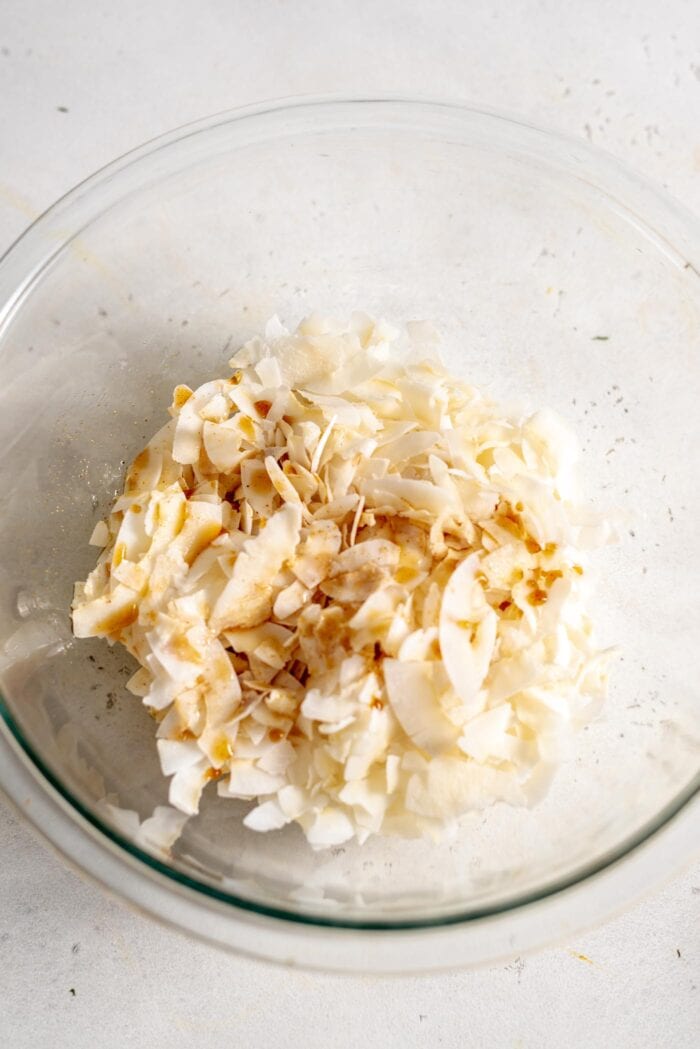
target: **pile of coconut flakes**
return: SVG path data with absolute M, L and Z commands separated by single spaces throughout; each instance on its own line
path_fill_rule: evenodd
M 575 439 L 550 410 L 518 419 L 428 358 L 432 331 L 421 323 L 401 331 L 356 313 L 347 326 L 313 314 L 292 335 L 275 319 L 232 357 L 232 376 L 175 390 L 170 421 L 135 459 L 109 518 L 96 526 L 91 542 L 103 549 L 96 567 L 75 592 L 73 622 L 77 637 L 99 636 L 124 645 L 141 666 L 128 684 L 157 720 L 158 751 L 173 807 L 196 814 L 203 789 L 213 780 L 220 796 L 257 801 L 243 822 L 253 830 L 268 831 L 296 821 L 315 848 L 380 834 L 437 835 L 464 814 L 499 800 L 518 805 L 535 801 L 567 749 L 572 733 L 595 714 L 604 695 L 609 653 L 596 651 L 583 599 L 587 580 L 583 549 L 606 539 L 606 526 L 593 524 L 574 502 Z

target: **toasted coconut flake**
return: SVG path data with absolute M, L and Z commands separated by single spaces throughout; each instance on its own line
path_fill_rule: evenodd
M 215 395 L 225 393 L 227 385 L 225 380 L 214 380 L 203 385 L 185 401 L 180 408 L 177 416 L 172 448 L 172 457 L 174 461 L 183 465 L 196 463 L 199 457 L 204 420 L 202 412 Z
M 359 604 L 372 594 L 387 577 L 386 570 L 381 566 L 367 562 L 354 571 L 340 573 L 323 581 L 320 585 L 321 592 L 341 604 Z
M 334 558 L 328 574 L 329 578 L 358 571 L 368 566 L 372 566 L 382 569 L 389 569 L 397 566 L 400 558 L 400 550 L 397 545 L 385 539 L 370 539 L 351 546 Z
M 110 537 L 109 529 L 107 525 L 104 521 L 99 521 L 95 526 L 89 540 L 89 544 L 95 546 L 102 548 L 108 544 Z
M 273 601 L 273 581 L 283 564 L 292 558 L 297 544 L 301 525 L 301 508 L 287 504 L 272 517 L 261 533 L 247 541 L 236 560 L 232 575 L 216 604 L 212 618 L 212 626 L 219 632 L 225 628 L 253 626 L 268 617 Z
M 306 605 L 311 599 L 311 591 L 303 585 L 300 581 L 296 581 L 277 594 L 273 607 L 273 615 L 280 620 L 285 620 L 292 616 Z
M 330 520 L 314 520 L 310 526 L 305 539 L 300 546 L 297 554 L 291 566 L 295 576 L 308 589 L 313 590 L 329 573 L 342 544 L 342 536 L 337 524 Z
M 261 517 L 267 518 L 271 517 L 279 503 L 277 493 L 264 463 L 254 458 L 249 458 L 240 464 L 241 486 L 241 492 L 248 507 Z
M 264 463 L 267 473 L 274 488 L 281 498 L 287 503 L 297 506 L 301 506 L 301 500 L 295 488 L 291 483 L 272 456 L 266 456 Z
M 104 637 L 118 634 L 133 624 L 138 617 L 138 603 L 137 594 L 130 588 L 119 583 L 112 591 L 96 598 L 89 603 L 77 606 L 73 612 L 73 629 L 76 637 Z
M 214 467 L 222 473 L 232 472 L 241 460 L 242 456 L 241 447 L 242 435 L 235 419 L 217 423 L 206 421 L 203 426 L 203 442 L 207 456 Z

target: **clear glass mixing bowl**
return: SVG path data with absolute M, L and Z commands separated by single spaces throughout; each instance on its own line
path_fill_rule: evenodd
M 123 158 L 81 185 L 37 221 L 0 264 L 0 550 L 1 785 L 69 858 L 147 910 L 220 943 L 273 958 L 337 968 L 407 969 L 483 961 L 539 943 L 607 910 L 687 854 L 698 826 L 698 699 L 700 692 L 698 445 L 700 441 L 700 232 L 696 222 L 610 158 L 586 146 L 493 114 L 445 104 L 397 100 L 297 102 L 234 112 L 182 129 Z M 120 648 L 72 639 L 68 611 L 73 580 L 84 577 L 96 557 L 87 537 L 121 485 L 122 468 L 163 421 L 173 384 L 220 374 L 232 349 L 276 313 L 293 324 L 312 308 L 344 316 L 357 307 L 398 321 L 429 317 L 443 330 L 449 365 L 497 397 L 556 408 L 579 428 L 591 505 L 621 513 L 621 541 L 601 555 L 597 619 L 602 640 L 621 649 L 604 715 L 584 732 L 544 802 L 526 812 L 500 805 L 465 821 L 458 837 L 441 843 L 387 839 L 314 854 L 297 828 L 260 836 L 240 824 L 245 805 L 209 796 L 168 859 L 147 854 L 109 814 L 103 799 L 146 816 L 168 796 L 155 754 L 153 723 L 123 685 L 132 668 Z M 640 861 L 628 855 L 683 809 L 684 815 Z

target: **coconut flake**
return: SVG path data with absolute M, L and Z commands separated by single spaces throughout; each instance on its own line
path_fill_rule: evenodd
M 231 763 L 231 772 L 227 782 L 220 782 L 218 786 L 218 793 L 223 796 L 248 799 L 261 795 L 272 794 L 284 786 L 285 781 L 282 776 L 272 774 L 253 764 L 249 761 L 234 759 Z
M 315 520 L 311 525 L 304 541 L 301 545 L 291 567 L 298 580 L 309 590 L 313 590 L 329 573 L 333 560 L 340 550 L 342 543 L 341 533 L 336 523 L 328 520 Z
M 260 832 L 266 832 L 279 829 L 291 820 L 285 815 L 277 801 L 271 799 L 253 808 L 244 818 L 243 823 L 248 829 Z
M 453 687 L 468 714 L 476 713 L 480 707 L 479 693 L 490 664 L 495 644 L 498 620 L 496 615 L 486 602 L 482 588 L 477 578 L 480 563 L 478 554 L 472 554 L 463 560 L 452 574 L 443 594 L 440 614 L 439 631 L 440 648 L 444 665 Z
M 312 848 L 317 849 L 340 845 L 347 841 L 355 835 L 355 828 L 349 816 L 339 808 L 328 806 L 312 818 L 304 828 L 307 839 Z
M 441 685 L 440 665 L 434 662 L 403 662 L 388 658 L 384 663 L 384 672 L 387 690 L 393 711 L 405 732 L 420 749 L 432 754 L 438 754 L 451 746 L 456 738 L 455 728 L 444 717 L 437 701 Z
M 273 599 L 272 583 L 283 564 L 292 558 L 298 541 L 301 524 L 301 507 L 287 504 L 270 519 L 263 531 L 246 542 L 236 560 L 232 575 L 218 600 L 213 612 L 212 625 L 218 632 L 227 627 L 256 625 L 269 615 Z
M 109 541 L 109 530 L 107 524 L 103 521 L 98 521 L 94 528 L 89 540 L 89 544 L 101 548 L 105 547 Z
M 490 759 L 509 760 L 513 757 L 517 742 L 513 736 L 508 736 L 507 731 L 513 719 L 513 709 L 506 703 L 492 709 L 485 711 L 468 721 L 458 742 L 460 749 L 469 756 L 480 762 L 485 762 Z

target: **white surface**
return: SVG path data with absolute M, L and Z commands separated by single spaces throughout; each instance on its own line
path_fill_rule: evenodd
M 309 3 L 227 0 L 129 2 L 4 0 L 0 17 L 0 131 L 4 162 L 0 171 L 0 249 L 61 193 L 109 159 L 156 133 L 216 110 L 269 97 L 307 92 L 400 90 L 458 97 L 506 109 L 574 134 L 587 136 L 664 185 L 698 213 L 700 209 L 700 9 L 697 0 L 560 3 L 339 2 Z M 497 970 L 408 980 L 328 978 L 279 970 L 225 956 L 135 916 L 68 871 L 4 810 L 0 812 L 0 1045 L 26 1047 L 215 1047 L 229 1041 L 239 1047 L 427 1046 L 541 1049 L 689 1047 L 700 1039 L 700 869 L 688 872 L 626 915 L 573 943 Z

